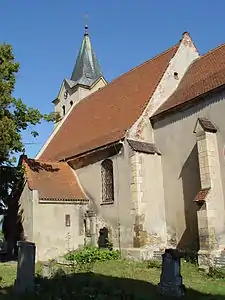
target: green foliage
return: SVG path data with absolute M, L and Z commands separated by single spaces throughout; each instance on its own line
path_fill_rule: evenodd
M 213 278 L 216 279 L 225 279 L 225 267 L 209 267 L 208 276 Z
M 126 299 L 141 300 L 148 299 L 157 300 L 168 299 L 159 295 L 157 286 L 161 275 L 161 269 L 155 268 L 148 268 L 145 261 L 139 262 L 128 260 L 112 260 L 110 261 L 96 262 L 92 271 L 87 273 L 80 272 L 74 273 L 69 273 L 60 263 L 57 267 L 55 261 L 50 263 L 54 265 L 55 271 L 51 278 L 46 279 L 39 275 L 36 278 L 36 291 L 34 295 L 24 295 L 18 296 L 9 292 L 13 290 L 14 283 L 16 276 L 17 263 L 2 263 L 0 270 L 1 286 L 0 299 L 4 300 L 29 299 L 49 299 L 53 300 L 60 299 L 113 299 Z M 183 263 L 181 272 L 186 288 L 186 294 L 184 299 L 213 300 L 222 300 L 225 296 L 225 284 L 224 279 L 220 279 L 208 277 L 205 273 L 199 272 L 197 267 L 190 263 Z
M 0 166 L 6 163 L 12 163 L 11 158 L 14 153 L 24 152 L 24 147 L 21 135 L 22 131 L 27 130 L 30 126 L 38 124 L 43 120 L 49 121 L 53 121 L 57 116 L 52 113 L 48 115 L 42 113 L 37 109 L 27 106 L 23 101 L 12 96 L 15 86 L 16 78 L 16 74 L 19 70 L 19 64 L 14 60 L 14 56 L 11 45 L 3 44 L 0 47 Z M 38 133 L 34 130 L 31 130 L 30 134 L 35 137 Z
M 14 168 L 5 168 L 7 167 L 11 167 L 15 160 L 15 154 L 22 153 L 25 151 L 22 139 L 22 132 L 25 130 L 30 130 L 30 134 L 34 137 L 39 134 L 34 130 L 33 126 L 40 123 L 42 120 L 51 121 L 58 119 L 59 116 L 53 113 L 49 114 L 43 114 L 37 109 L 28 106 L 20 99 L 16 99 L 13 95 L 16 79 L 16 75 L 19 70 L 19 63 L 15 62 L 12 47 L 7 44 L 0 44 L 0 172 L 1 172 L 0 176 L 1 180 L 0 185 L 0 201 L 7 202 L 8 194 L 14 182 L 16 174 Z
M 161 269 L 161 262 L 159 260 L 153 259 L 152 260 L 148 260 L 147 263 L 147 267 L 150 268 L 156 268 Z
M 115 250 L 110 250 L 106 248 L 88 247 L 83 248 L 85 249 L 79 249 L 75 251 L 70 252 L 64 257 L 69 261 L 75 261 L 78 265 L 92 264 L 98 261 L 116 260 L 120 258 L 120 254 L 119 251 Z

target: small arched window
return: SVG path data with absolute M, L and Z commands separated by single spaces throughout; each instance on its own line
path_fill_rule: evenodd
M 70 104 L 72 108 L 73 102 L 74 101 L 70 101 Z
M 107 159 L 102 162 L 101 167 L 102 186 L 102 202 L 105 203 L 109 203 L 114 202 L 114 185 L 113 166 L 113 162 L 109 159 Z
M 65 105 L 62 106 L 63 116 L 65 116 Z

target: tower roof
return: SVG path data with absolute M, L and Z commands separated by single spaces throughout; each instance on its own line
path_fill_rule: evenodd
M 77 84 L 80 84 L 90 86 L 98 79 L 102 76 L 103 76 L 101 69 L 96 56 L 93 50 L 88 32 L 88 26 L 85 26 L 85 31 L 84 36 L 79 52 L 76 62 L 75 66 L 72 73 L 71 80 Z

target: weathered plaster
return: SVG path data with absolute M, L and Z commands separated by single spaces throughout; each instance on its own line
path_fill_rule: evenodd
M 200 242 L 200 250 L 204 250 L 213 251 L 220 249 L 224 249 L 225 245 L 225 233 L 224 198 L 222 183 L 221 172 L 217 140 L 217 134 L 209 132 L 204 132 L 204 130 L 198 126 L 196 132 L 196 136 L 197 140 L 199 161 L 200 173 L 201 184 L 202 188 L 210 188 L 210 190 L 206 197 L 205 201 L 204 210 L 200 209 L 198 213 L 198 222 Z
M 132 175 L 131 187 L 132 199 L 132 213 L 134 217 L 134 240 L 133 247 L 147 247 L 153 250 L 159 250 L 165 247 L 166 243 L 166 232 L 165 209 L 163 186 L 163 181 L 161 167 L 161 156 L 157 154 L 148 154 L 135 152 L 130 149 L 130 159 Z
M 34 191 L 33 206 L 33 242 L 35 242 L 37 251 L 37 260 L 45 260 L 60 256 L 71 250 L 77 249 L 80 245 L 84 245 L 84 214 L 88 206 L 83 204 L 72 203 L 68 204 L 64 202 L 60 203 L 54 202 L 56 203 L 41 203 L 38 198 L 38 193 Z M 70 227 L 65 226 L 65 216 L 66 214 L 70 215 Z
M 106 84 L 105 80 L 101 77 L 98 81 L 93 84 L 90 88 L 88 87 L 76 86 L 72 90 L 64 80 L 58 96 L 58 101 L 55 106 L 54 110 L 60 114 L 63 119 L 64 117 L 62 114 L 62 107 L 65 106 L 65 109 L 66 115 L 70 109 L 71 111 L 71 101 L 74 102 L 72 106 L 78 103 L 89 95 L 95 92 L 99 89 L 105 86 Z M 64 99 L 64 95 L 65 91 L 68 91 L 68 95 L 66 99 Z
M 133 219 L 130 213 L 132 205 L 131 201 L 130 178 L 131 174 L 129 160 L 127 144 L 125 143 L 123 148 L 120 153 L 109 158 L 113 161 L 114 175 L 114 203 L 110 204 L 102 204 L 102 190 L 101 167 L 102 159 L 96 162 L 83 168 L 77 169 L 76 170 L 79 180 L 90 200 L 90 208 L 96 212 L 97 216 L 97 234 L 101 228 L 106 227 L 109 229 L 110 237 L 115 247 L 133 247 Z
M 21 195 L 20 202 L 20 212 L 22 216 L 22 223 L 24 231 L 25 239 L 36 244 L 36 260 L 45 260 L 57 257 L 64 254 L 69 250 L 75 249 L 80 245 L 84 245 L 85 236 L 84 235 L 84 214 L 88 206 L 84 204 L 79 204 L 72 202 L 69 204 L 64 202 L 58 203 L 55 201 L 40 201 L 38 197 L 38 192 L 34 190 L 32 192 L 26 184 Z M 65 217 L 66 213 L 70 215 L 71 224 L 69 228 L 65 226 Z
M 199 57 L 199 54 L 189 35 L 190 34 L 184 34 L 177 51 L 173 58 L 171 60 L 167 69 L 164 74 L 148 104 L 146 108 L 143 113 L 130 130 L 128 134 L 129 138 L 140 139 L 150 142 L 154 141 L 153 134 L 151 127 L 149 123 L 149 117 L 153 115 L 156 110 L 169 98 L 178 86 L 184 75 L 190 65 L 195 59 Z M 174 72 L 178 72 L 178 79 L 174 79 Z
M 166 212 L 166 218 L 168 229 L 168 234 L 172 235 L 178 247 L 193 248 L 199 249 L 197 217 L 203 218 L 205 213 L 203 206 L 200 211 L 197 205 L 192 202 L 202 186 L 209 186 L 209 180 L 205 176 L 209 171 L 213 174 L 210 178 L 210 184 L 212 188 L 215 187 L 217 191 L 216 194 L 214 189 L 209 193 L 209 197 L 213 196 L 209 201 L 206 208 L 210 210 L 210 217 L 207 218 L 207 222 L 214 222 L 215 226 L 220 232 L 219 236 L 222 236 L 225 229 L 223 218 L 225 214 L 224 208 L 225 174 L 225 159 L 224 154 L 225 136 L 224 115 L 220 112 L 225 110 L 225 92 L 218 92 L 193 105 L 166 116 L 162 119 L 157 121 L 154 126 L 155 142 L 162 154 L 162 162 L 163 178 Z M 201 172 L 201 179 L 198 158 L 198 153 L 196 137 L 193 131 L 198 117 L 206 117 L 215 124 L 218 129 L 216 134 L 218 151 L 218 163 L 215 167 L 215 157 L 211 150 L 212 145 L 217 146 L 211 139 L 212 134 L 206 133 L 209 138 L 208 142 L 200 142 L 200 147 L 201 151 L 209 146 L 210 154 L 204 162 L 204 168 Z M 210 234 L 214 236 L 214 231 L 211 225 L 207 224 L 210 230 Z M 207 238 L 205 241 L 205 247 L 211 247 Z M 214 179 L 213 184 L 211 180 L 213 175 Z M 204 225 L 201 229 L 204 230 Z

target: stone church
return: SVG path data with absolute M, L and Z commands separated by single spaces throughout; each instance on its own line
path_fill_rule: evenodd
M 222 257 L 225 246 L 225 70 L 225 44 L 218 47 L 201 56 L 188 32 L 184 32 L 179 42 L 163 52 L 108 83 L 105 78 L 92 47 L 87 26 L 79 53 L 70 79 L 64 79 L 57 97 L 53 102 L 55 109 L 61 116 L 48 139 L 34 159 L 23 157 L 22 162 L 25 167 L 26 178 L 20 200 L 20 208 L 25 239 L 37 243 L 37 260 L 44 260 L 62 255 L 68 251 L 89 244 L 95 245 L 108 241 L 125 255 L 143 259 L 152 257 L 170 247 L 185 250 L 198 251 L 200 264 L 204 265 Z

